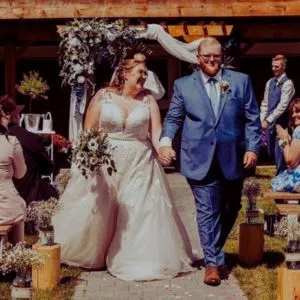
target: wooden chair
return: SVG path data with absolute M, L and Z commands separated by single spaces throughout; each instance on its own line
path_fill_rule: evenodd
M 279 192 L 272 192 L 268 191 L 263 194 L 263 197 L 267 199 L 274 200 L 275 200 L 277 209 L 277 212 L 281 215 L 288 215 L 292 214 L 300 216 L 300 193 Z

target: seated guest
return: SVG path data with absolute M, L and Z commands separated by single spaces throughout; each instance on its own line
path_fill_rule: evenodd
M 53 167 L 53 163 L 50 158 L 39 135 L 28 131 L 19 125 L 20 119 L 20 110 L 16 109 L 16 104 L 10 96 L 7 95 L 0 97 L 0 104 L 8 108 L 10 112 L 9 117 L 9 122 L 8 126 L 9 134 L 18 138 L 22 147 L 27 167 L 26 175 L 21 179 L 15 179 L 14 183 L 18 191 L 25 201 L 27 205 L 33 201 L 46 200 L 52 197 L 58 197 L 58 192 L 47 180 L 42 178 L 42 175 L 46 175 L 51 174 Z
M 287 130 L 282 128 L 280 125 L 277 125 L 276 129 L 279 140 L 279 145 L 284 155 L 285 160 L 289 168 L 272 179 L 271 185 L 274 192 L 282 191 L 287 192 L 300 192 L 300 97 L 291 102 L 289 108 L 289 112 L 290 126 L 293 131 L 292 138 L 290 136 Z
M 10 240 L 13 244 L 24 240 L 24 222 L 26 207 L 25 201 L 21 198 L 14 185 L 11 177 L 22 178 L 26 172 L 26 166 L 21 146 L 17 138 L 8 134 L 9 113 L 0 105 L 0 142 L 1 146 L 0 151 L 0 225 L 14 224 L 13 229 L 11 233 Z

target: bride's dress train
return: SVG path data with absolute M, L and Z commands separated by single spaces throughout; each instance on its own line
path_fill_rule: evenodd
M 190 242 L 172 201 L 172 196 L 163 170 L 154 156 L 152 146 L 148 138 L 150 115 L 149 104 L 146 96 L 143 101 L 135 101 L 135 105 L 126 116 L 122 110 L 120 103 L 126 100 L 114 94 L 105 92 L 99 104 L 101 108 L 100 125 L 108 135 L 113 151 L 117 172 L 110 176 L 104 167 L 102 176 L 95 176 L 86 180 L 74 166 L 72 170 L 72 176 L 61 199 L 62 208 L 59 214 L 52 219 L 55 229 L 55 240 L 62 245 L 61 257 L 63 262 L 71 265 L 89 268 L 100 268 L 106 266 L 111 274 L 124 280 L 148 280 L 170 278 L 175 276 L 179 273 L 191 270 L 192 254 Z

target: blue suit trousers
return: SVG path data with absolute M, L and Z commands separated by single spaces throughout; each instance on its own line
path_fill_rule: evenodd
M 197 215 L 197 222 L 199 234 L 204 253 L 204 261 L 206 266 L 220 266 L 225 264 L 225 255 L 223 249 L 226 240 L 235 222 L 241 207 L 241 196 L 243 184 L 243 179 L 233 180 L 229 180 L 224 177 L 215 158 L 211 167 L 206 177 L 202 180 L 195 180 L 187 178 L 188 183 L 191 187 L 195 200 Z

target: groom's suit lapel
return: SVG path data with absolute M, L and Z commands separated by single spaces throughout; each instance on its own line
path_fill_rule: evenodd
M 230 71 L 229 73 L 226 69 L 222 69 L 222 77 L 221 75 L 222 81 L 228 82 L 229 86 L 228 90 L 222 93 L 222 91 L 220 91 L 220 107 L 219 114 L 216 119 L 216 125 L 217 125 L 223 112 L 224 108 L 225 105 L 231 94 L 231 86 L 232 88 L 231 76 Z
M 193 81 L 195 86 L 199 92 L 199 101 L 203 101 L 208 110 L 212 117 L 215 122 L 215 117 L 213 111 L 211 103 L 211 101 L 208 95 L 202 78 L 201 71 L 198 71 L 193 73 Z

